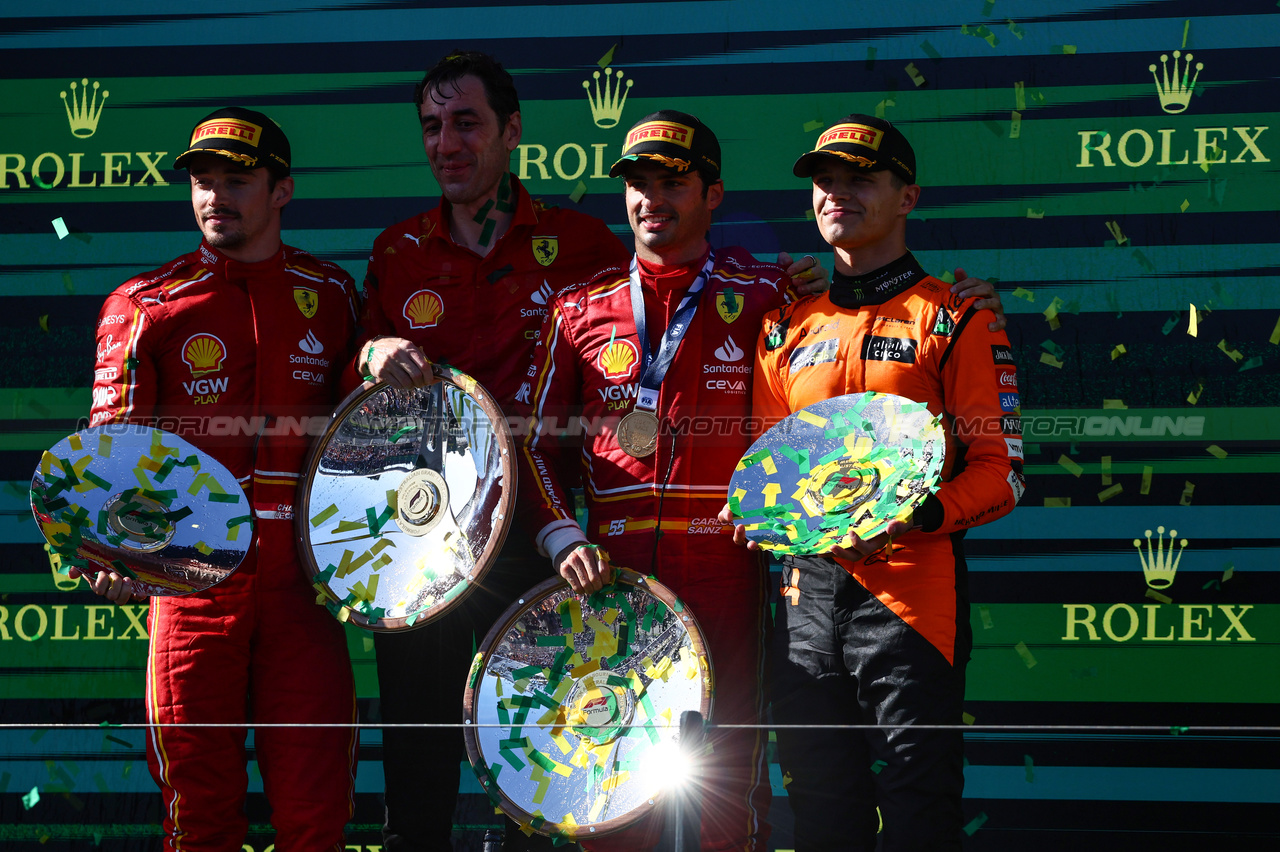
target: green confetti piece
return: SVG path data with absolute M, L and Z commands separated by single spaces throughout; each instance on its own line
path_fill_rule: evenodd
M 882 760 L 876 760 L 870 767 L 871 772 L 875 774 L 880 774 L 883 769 L 889 764 Z
M 531 750 L 526 753 L 529 759 L 538 766 L 545 772 L 554 772 L 555 763 L 542 752 L 535 750 Z
M 240 526 L 242 524 L 252 524 L 252 515 L 243 515 L 241 516 L 233 517 L 226 522 L 226 527 L 229 529 Z
M 941 60 L 943 57 L 927 40 L 922 42 L 920 46 L 928 56 L 935 60 Z
M 105 491 L 111 490 L 111 483 L 94 474 L 92 471 L 86 470 L 83 474 L 84 479 L 92 483 L 99 488 Z
M 989 819 L 985 812 L 981 812 L 971 821 L 963 829 L 967 836 L 971 836 Z
M 224 493 L 210 492 L 208 498 L 210 502 L 233 504 L 240 502 L 240 494 L 228 494 Z
M 535 645 L 540 646 L 559 646 L 569 644 L 572 640 L 572 634 L 562 634 L 558 635 L 546 635 L 538 636 L 535 641 Z
M 1170 731 L 1171 735 L 1178 736 L 1189 732 L 1189 727 L 1183 726 L 1171 726 Z
M 579 180 L 578 183 L 569 195 L 569 199 L 574 203 L 579 203 L 583 197 L 587 194 L 588 187 L 584 180 Z
M 1034 783 L 1034 766 L 1032 757 L 1029 755 L 1024 755 L 1025 778 L 1027 783 Z
M 492 219 L 485 220 L 479 240 L 479 244 L 487 246 L 492 238 L 496 225 L 496 220 Z
M 1245 361 L 1237 371 L 1241 372 L 1259 367 L 1263 365 L 1263 359 L 1258 356 L 1254 356 Z
M 769 449 L 764 449 L 745 457 L 740 462 L 741 468 L 745 468 L 760 462 L 765 458 L 771 455 Z
M 486 221 L 486 218 L 493 209 L 495 205 L 495 201 L 491 198 L 483 206 L 473 217 L 473 221 L 478 224 Z
M 25 810 L 31 810 L 40 800 L 39 787 L 33 787 L 30 792 L 22 796 L 22 803 Z
M 821 128 L 824 126 L 824 122 L 820 120 L 813 120 L 806 122 L 803 126 L 803 131 L 807 133 Z
M 612 62 L 618 45 L 616 43 L 597 61 L 597 65 L 601 68 L 607 68 Z

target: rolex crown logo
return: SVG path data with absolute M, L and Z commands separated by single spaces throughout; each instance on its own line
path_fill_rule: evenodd
M 60 96 L 63 101 L 72 134 L 78 138 L 87 138 L 92 136 L 95 132 L 109 93 L 106 89 L 101 91 L 101 101 L 99 96 L 100 81 L 94 81 L 92 85 L 92 96 L 89 91 L 89 80 L 83 77 L 79 85 L 79 97 L 77 97 L 77 84 L 74 80 L 69 84 L 70 92 L 70 102 L 68 102 L 68 91 L 61 91 Z
M 1167 54 L 1161 54 L 1160 59 L 1162 65 L 1161 73 L 1157 75 L 1157 67 L 1154 63 L 1148 66 L 1153 76 L 1162 109 L 1167 113 L 1177 114 L 1186 110 L 1198 79 L 1199 73 L 1204 67 L 1203 62 L 1195 63 L 1195 75 L 1191 77 L 1193 54 L 1187 53 L 1183 62 L 1183 68 L 1179 70 L 1179 61 L 1182 56 L 1181 51 L 1175 49 L 1172 54 L 1173 58 L 1173 66 L 1171 75 Z
M 601 128 L 611 128 L 617 126 L 620 122 L 627 96 L 634 81 L 628 78 L 623 86 L 624 73 L 619 70 L 614 78 L 612 68 L 605 68 L 603 91 L 601 87 L 601 71 L 596 71 L 592 74 L 595 84 L 593 94 L 591 81 L 583 81 L 582 86 L 586 91 L 595 125 Z
M 1148 586 L 1153 589 L 1166 589 L 1172 585 L 1182 553 L 1188 542 L 1186 538 L 1180 539 L 1176 557 L 1174 551 L 1174 541 L 1177 535 L 1177 530 L 1170 530 L 1170 534 L 1167 553 L 1164 546 L 1165 527 L 1159 526 L 1157 530 L 1158 536 L 1154 552 L 1151 540 L 1152 530 L 1145 530 L 1147 552 L 1143 552 L 1141 539 L 1134 539 L 1133 544 L 1138 550 L 1145 578 Z

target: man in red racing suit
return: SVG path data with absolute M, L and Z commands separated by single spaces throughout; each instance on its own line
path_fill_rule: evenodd
M 744 421 L 749 413 L 750 347 L 765 313 L 784 303 L 790 280 L 778 266 L 759 262 L 740 247 L 711 252 L 706 236 L 712 212 L 722 198 L 718 144 L 713 133 L 692 116 L 667 109 L 641 120 L 632 130 L 612 174 L 625 176 L 627 207 L 637 250 L 635 269 L 649 340 L 639 338 L 628 267 L 618 266 L 556 296 L 543 329 L 533 365 L 532 408 L 537 423 L 526 442 L 520 492 L 532 510 L 537 546 L 576 589 L 597 589 L 609 574 L 608 562 L 657 576 L 688 604 L 707 638 L 715 674 L 714 723 L 756 725 L 762 718 L 761 672 L 764 636 L 764 568 L 758 557 L 733 548 L 728 528 L 714 517 L 724 500 L 730 473 L 752 440 Z M 714 751 L 704 771 L 702 849 L 764 849 L 769 790 L 761 730 L 720 728 L 712 737 Z M 657 352 L 672 323 L 685 329 L 652 406 L 662 424 L 654 450 L 634 457 L 618 442 L 618 419 L 635 409 L 645 369 L 642 351 Z M 591 848 L 645 849 L 655 841 L 657 822 L 587 844 Z M 582 468 L 590 523 L 585 537 L 575 522 L 566 485 Z M 691 139 L 689 149 L 656 140 L 662 127 L 682 127 Z M 607 547 L 607 557 L 585 546 L 588 541 Z M 573 447 L 557 439 L 565 432 L 573 437 Z M 697 304 L 691 320 L 685 319 L 688 304 Z
M 797 161 L 795 174 L 813 177 L 815 211 L 823 237 L 835 247 L 836 268 L 830 292 L 799 301 L 767 317 L 757 346 L 753 409 L 768 425 L 813 403 L 850 393 L 878 390 L 925 404 L 942 422 L 947 440 L 941 487 L 915 510 L 912 526 L 895 521 L 887 534 L 821 555 L 783 558 L 784 589 L 776 612 L 772 693 L 782 767 L 789 775 L 797 850 L 877 849 L 877 805 L 884 820 L 880 849 L 894 852 L 961 848 L 962 734 L 929 726 L 960 723 L 966 666 L 972 642 L 963 545 L 964 531 L 1009 513 L 1023 493 L 1017 373 L 1006 335 L 989 329 L 973 300 L 950 294 L 945 283 L 926 274 L 905 247 L 905 221 L 918 196 L 914 154 L 903 135 L 884 120 L 854 114 L 823 133 L 815 150 Z M 844 725 L 882 725 L 868 730 L 840 728 Z
M 148 764 L 164 799 L 165 849 L 239 851 L 247 833 L 245 724 L 339 724 L 331 728 L 259 727 L 254 742 L 280 850 L 342 850 L 345 824 L 352 814 L 356 752 L 354 685 L 344 632 L 315 597 L 298 563 L 293 535 L 294 494 L 310 438 L 332 410 L 338 374 L 349 361 L 357 311 L 354 283 L 342 269 L 280 243 L 280 210 L 292 195 L 288 144 L 279 128 L 261 113 L 230 107 L 198 123 L 189 150 L 176 161 L 191 173 L 193 206 L 205 239 L 197 250 L 123 284 L 108 297 L 99 317 L 91 425 L 128 421 L 173 431 L 225 465 L 244 488 L 255 522 L 254 542 L 235 574 L 203 593 L 151 599 L 146 690 Z M 102 571 L 90 583 L 100 593 L 120 602 L 130 596 L 129 580 Z M 219 723 L 229 727 L 187 728 L 188 723 Z
M 460 51 L 441 60 L 425 76 L 416 93 L 428 160 L 444 194 L 439 206 L 386 229 L 375 241 L 366 276 L 362 338 L 350 384 L 367 374 L 404 387 L 429 381 L 428 358 L 451 364 L 480 381 L 508 415 L 529 393 L 528 365 L 547 306 L 554 291 L 626 259 L 625 248 L 601 221 L 576 211 L 542 206 L 507 169 L 508 157 L 520 138 L 519 102 L 512 79 L 491 56 Z M 388 727 L 383 730 L 386 809 L 384 845 L 388 852 L 448 852 L 464 752 L 460 695 L 477 644 L 508 605 L 547 575 L 545 562 L 536 557 L 518 513 L 499 556 L 478 588 L 443 617 L 410 632 L 375 635 L 382 721 L 394 724 L 431 723 L 459 728 Z M 551 848 L 549 837 L 527 838 L 508 822 L 506 849 Z

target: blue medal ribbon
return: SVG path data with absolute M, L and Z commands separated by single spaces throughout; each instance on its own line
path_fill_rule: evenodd
M 635 407 L 652 413 L 656 411 L 660 387 L 688 328 L 694 319 L 700 300 L 700 295 L 711 273 L 714 263 L 714 252 L 710 251 L 701 271 L 677 307 L 670 325 L 664 332 L 657 354 L 651 353 L 637 260 L 634 255 L 630 267 L 630 281 L 629 288 L 634 320 L 641 350 L 641 371 L 640 386 Z

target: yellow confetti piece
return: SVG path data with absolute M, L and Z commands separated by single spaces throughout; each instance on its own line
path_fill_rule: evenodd
M 1042 209 L 1027 208 L 1026 216 L 1030 219 L 1043 219 L 1045 215 L 1045 211 Z
M 1058 316 L 1060 309 L 1063 305 L 1062 300 L 1058 297 L 1054 297 L 1050 305 L 1042 312 L 1047 321 L 1052 321 Z
M 1119 482 L 1098 493 L 1098 498 L 1100 502 L 1105 502 L 1123 491 L 1123 486 Z
M 1220 460 L 1226 459 L 1229 453 L 1214 443 L 1207 448 L 1207 452 L 1214 456 Z
M 1216 347 L 1229 357 L 1234 362 L 1242 361 L 1244 356 L 1235 348 L 1230 346 L 1224 338 Z
M 629 771 L 624 770 L 607 777 L 601 782 L 601 789 L 607 792 L 611 792 L 619 786 L 629 780 L 630 775 Z
M 764 503 L 765 507 L 772 507 L 776 505 L 777 496 L 781 493 L 781 485 L 775 482 L 771 482 L 764 486 L 762 493 L 764 497 Z
M 1014 84 L 1016 110 L 1020 111 L 1025 110 L 1025 92 L 1024 81 L 1017 81 Z
M 971 714 L 967 712 L 962 712 L 962 720 L 963 724 L 968 725 L 972 725 L 976 722 L 976 717 Z
M 336 617 L 339 622 L 344 624 L 348 622 L 352 611 L 349 607 L 343 606 L 338 611 Z
M 597 62 L 598 66 L 602 68 L 608 67 L 612 63 L 617 46 L 616 42 Z
M 1101 457 L 1101 472 L 1102 482 L 1103 486 L 1112 484 L 1111 468 L 1112 458 L 1109 454 Z
M 804 410 L 801 410 L 797 415 L 797 419 L 818 427 L 825 427 L 828 421 L 824 418 L 820 416 Z
M 1143 466 L 1142 481 L 1140 490 L 1140 494 L 1145 495 L 1149 495 L 1151 486 L 1152 478 L 1154 470 L 1153 466 Z
M 1083 468 L 1065 454 L 1059 457 L 1058 463 L 1074 476 L 1078 478 L 1083 472 Z
M 1108 230 L 1115 239 L 1118 246 L 1123 245 L 1128 242 L 1128 238 L 1124 235 L 1116 221 L 1112 220 L 1105 223 Z
M 1202 383 L 1198 383 L 1196 388 L 1190 392 L 1187 398 L 1187 402 L 1192 405 L 1196 405 L 1204 389 L 1204 385 Z
M 1049 508 L 1069 508 L 1071 505 L 1071 499 L 1068 497 L 1046 497 L 1044 500 L 1044 507 Z
M 824 122 L 820 120 L 812 120 L 804 123 L 803 127 L 803 131 L 807 133 L 821 128 L 824 126 Z
M 68 441 L 71 448 L 76 451 L 82 451 L 83 447 L 81 439 L 79 434 L 73 434 Z
M 1273 345 L 1280 345 L 1280 317 L 1278 317 L 1274 328 L 1269 338 L 1269 342 Z
M 805 210 L 805 218 L 811 221 L 816 221 L 816 215 L 814 210 L 810 208 Z
M 600 670 L 600 663 L 597 658 L 589 662 L 586 662 L 572 669 L 570 673 L 574 679 L 580 679 L 595 671 Z
M 761 460 L 761 464 L 766 473 L 772 476 L 777 474 L 777 468 L 772 455 L 768 455 Z
M 1193 483 L 1189 481 L 1184 481 L 1184 488 L 1180 500 L 1180 505 L 1187 506 L 1191 505 L 1192 495 L 1195 487 Z
M 1031 303 L 1035 303 L 1035 293 L 1022 287 L 1016 287 L 1012 294 L 1013 297 L 1023 299 Z
M 878 103 L 875 109 L 875 116 L 878 118 L 885 118 L 885 111 L 887 108 L 896 106 L 895 100 L 891 99 L 884 99 Z
M 59 240 L 66 238 L 70 233 L 62 217 L 59 217 L 51 221 L 54 230 L 57 235 Z
M 1161 603 L 1170 604 L 1174 602 L 1170 597 L 1163 594 L 1152 589 L 1148 588 L 1145 593 L 1146 597 L 1160 602 Z
M 1198 315 L 1194 303 L 1190 303 L 1189 325 L 1187 333 L 1193 337 L 1198 337 Z
M 1011 116 L 1010 139 L 1020 138 L 1021 123 L 1022 119 L 1021 113 L 1017 111 L 1012 111 Z
M 984 605 L 979 607 L 979 612 L 983 628 L 987 630 L 992 629 L 994 625 L 991 616 L 989 608 Z
M 336 504 L 331 504 L 327 508 L 311 518 L 310 522 L 313 527 L 318 526 L 326 520 L 334 515 L 339 511 Z
M 1229 581 L 1234 575 L 1234 566 L 1232 563 L 1228 563 L 1225 568 L 1222 577 L 1222 582 Z
M 904 69 L 913 82 L 916 87 L 920 87 L 925 85 L 927 81 L 917 68 L 914 63 L 909 63 Z
M 1077 51 L 1077 46 L 1064 44 L 1065 45 L 1061 45 L 1061 53 L 1064 55 L 1075 55 Z
M 587 194 L 588 187 L 584 180 L 579 180 L 578 183 L 569 195 L 570 200 L 575 203 L 579 203 L 583 197 Z
M 1115 360 L 1123 355 L 1127 354 L 1127 350 L 1124 344 L 1119 344 L 1113 348 L 1111 352 L 1111 360 Z
M 1040 358 L 1040 362 L 1048 365 L 1052 367 L 1060 369 L 1064 366 L 1064 362 L 1049 353 L 1046 352 L 1041 354 Z
M 602 793 L 597 796 L 588 814 L 588 820 L 591 822 L 596 822 L 606 802 L 607 797 Z
M 1181 212 L 1185 213 L 1190 206 L 1189 200 L 1184 198 L 1180 206 Z
M 207 556 L 213 552 L 213 548 L 202 541 L 198 541 L 195 547 L 198 551 Z
M 1127 405 L 1121 399 L 1103 399 L 1102 409 L 1127 409 Z
M 1019 641 L 1014 647 L 1014 649 L 1022 659 L 1028 669 L 1032 668 L 1036 665 L 1037 661 L 1023 641 Z

